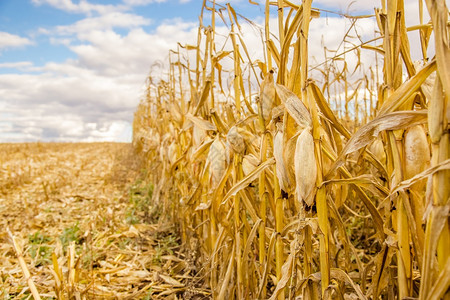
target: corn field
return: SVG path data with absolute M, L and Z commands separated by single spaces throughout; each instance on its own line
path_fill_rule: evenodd
M 416 26 L 405 27 L 404 0 L 382 1 L 373 15 L 361 16 L 342 15 L 354 25 L 369 17 L 375 19 L 378 27 L 372 40 L 356 44 L 343 40 L 345 51 L 329 52 L 323 64 L 312 64 L 308 61 L 310 24 L 324 12 L 313 7 L 312 0 L 304 0 L 297 4 L 286 0 L 268 1 L 259 6 L 266 12 L 261 26 L 241 15 L 230 6 L 204 0 L 196 42 L 179 46 L 169 53 L 169 68 L 162 80 L 150 75 L 146 96 L 137 108 L 133 125 L 133 144 L 144 158 L 149 181 L 155 184 L 153 200 L 177 226 L 186 255 L 194 262 L 214 299 L 450 299 L 450 244 L 449 209 L 450 172 L 449 126 L 450 112 L 450 55 L 448 9 L 444 0 L 420 0 Z M 359 58 L 364 52 L 376 56 L 379 64 L 369 69 L 358 62 L 352 71 L 346 65 L 346 54 Z M 246 44 L 242 31 L 243 23 L 260 33 L 260 45 Z M 420 48 L 424 58 L 413 63 L 410 50 L 414 47 Z M 259 47 L 264 58 L 252 60 L 249 49 Z M 407 32 L 415 32 L 420 36 L 419 44 L 410 44 Z M 436 49 L 433 57 L 426 56 L 430 47 Z M 430 22 L 423 21 L 427 11 L 430 17 Z M 218 26 L 229 29 L 224 35 Z

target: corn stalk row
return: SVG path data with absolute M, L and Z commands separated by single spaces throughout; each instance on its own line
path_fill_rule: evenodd
M 450 263 L 449 199 L 450 179 L 449 128 L 450 56 L 448 10 L 444 0 L 419 2 L 419 24 L 406 28 L 403 0 L 381 2 L 373 16 L 346 16 L 352 23 L 364 18 L 375 18 L 378 26 L 375 40 L 348 48 L 359 57 L 362 51 L 376 53 L 381 64 L 355 80 L 346 67 L 339 67 L 346 54 L 329 56 L 323 64 L 313 67 L 308 61 L 309 26 L 321 13 L 310 0 L 297 4 L 281 0 L 264 2 L 265 22 L 261 27 L 241 16 L 229 5 L 224 6 L 204 0 L 196 44 L 180 45 L 169 54 L 170 67 L 166 79 L 157 81 L 150 77 L 146 96 L 136 111 L 133 126 L 135 148 L 145 157 L 150 181 L 156 185 L 154 200 L 178 226 L 183 244 L 214 298 L 249 299 L 331 299 L 401 299 L 411 297 L 422 299 L 449 299 Z M 252 61 L 244 39 L 241 27 L 249 24 L 259 31 L 264 58 Z M 411 47 L 422 47 L 423 59 L 418 65 L 411 60 Z M 421 45 L 410 45 L 408 31 L 419 32 Z M 427 58 L 430 38 L 434 34 L 435 57 Z M 219 39 L 218 25 L 229 29 L 224 39 Z M 431 17 L 430 23 L 423 22 L 425 8 Z M 364 67 L 359 63 L 354 70 Z

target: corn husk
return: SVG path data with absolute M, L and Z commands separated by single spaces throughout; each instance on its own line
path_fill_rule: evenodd
M 284 146 L 283 139 L 284 139 L 283 135 L 284 135 L 282 131 L 277 131 L 274 138 L 274 146 L 273 153 L 276 163 L 276 174 L 278 178 L 281 189 L 287 192 L 291 184 L 291 183 L 286 166 L 283 153 Z
M 180 108 L 176 102 L 175 103 L 171 103 L 169 106 L 169 110 L 171 111 L 171 116 L 176 123 L 181 124 L 183 119 L 183 117 L 181 113 Z
M 260 91 L 260 106 L 261 114 L 265 122 L 270 121 L 271 117 L 271 112 L 275 102 L 275 89 L 273 76 L 273 72 L 269 72 L 266 76 L 266 78 L 262 81 Z
M 283 152 L 283 157 L 285 162 L 286 168 L 290 182 L 295 182 L 295 161 L 294 163 L 295 158 L 296 146 L 298 135 L 295 135 L 289 139 L 284 147 Z
M 291 116 L 297 123 L 300 127 L 311 127 L 312 122 L 310 113 L 306 107 L 300 99 L 292 92 L 289 89 L 282 85 L 278 84 L 275 86 L 277 94 L 280 98 L 284 105 L 286 109 Z
M 304 129 L 297 139 L 294 163 L 295 163 L 295 168 L 296 188 L 297 198 L 300 203 L 305 202 L 309 206 L 313 205 L 314 197 L 314 190 L 317 174 L 317 166 L 314 151 L 314 144 L 312 135 L 308 129 Z
M 225 172 L 227 164 L 228 159 L 228 155 L 225 144 L 219 139 L 221 138 L 216 138 L 212 144 L 211 144 L 207 158 L 207 164 L 209 164 L 210 180 L 213 186 L 213 187 L 217 186 L 220 180 Z
M 193 136 L 193 142 L 194 148 L 196 148 L 200 145 L 202 144 L 206 137 L 207 136 L 206 131 L 197 126 L 195 126 L 194 125 L 192 134 Z
M 436 72 L 432 72 L 422 84 L 421 88 L 428 102 L 430 101 L 432 96 L 433 88 L 436 78 Z M 415 61 L 414 64 L 414 66 L 416 70 L 416 72 L 420 71 L 423 67 L 423 64 L 419 61 Z
M 254 155 L 252 154 L 248 154 L 243 157 L 242 163 L 242 167 L 244 175 L 245 176 L 246 176 L 252 172 L 257 167 L 259 163 L 259 159 Z
M 375 156 L 380 162 L 384 164 L 386 161 L 386 155 L 384 147 L 382 142 L 381 139 L 377 138 L 376 138 L 369 147 L 369 149 Z
M 415 126 L 408 129 L 405 133 L 405 179 L 411 178 L 426 169 L 430 164 L 430 150 L 426 134 L 422 126 Z M 423 180 L 423 188 L 425 182 Z
M 176 146 L 175 142 L 172 142 L 168 147 L 167 152 L 167 156 L 169 160 L 170 163 L 172 164 L 176 161 L 177 157 L 177 152 L 176 154 L 177 148 L 177 144 Z
M 443 97 L 443 89 L 441 81 L 439 78 L 436 78 L 433 89 L 433 93 L 431 98 L 428 104 L 429 116 L 428 121 L 428 125 L 430 138 L 432 143 L 438 143 L 441 137 L 443 132 L 444 122 L 444 115 L 441 113 L 444 109 L 444 101 L 437 101 Z M 447 115 L 447 120 L 450 120 L 448 117 Z M 447 112 L 448 115 L 448 109 Z
M 227 141 L 230 146 L 235 152 L 239 153 L 243 153 L 245 149 L 245 144 L 244 139 L 240 133 L 239 132 L 237 127 L 236 126 L 232 126 L 228 132 L 227 135 Z

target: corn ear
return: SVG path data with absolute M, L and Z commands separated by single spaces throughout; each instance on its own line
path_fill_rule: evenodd
M 284 134 L 280 129 L 275 135 L 274 139 L 273 152 L 274 157 L 276 162 L 276 172 L 279 182 L 280 188 L 284 191 L 288 191 L 291 184 L 283 154 L 284 144 Z
M 214 187 L 218 185 L 222 177 L 225 172 L 228 159 L 228 155 L 227 150 L 223 142 L 217 137 L 212 144 L 211 144 L 207 158 L 207 164 L 209 164 L 210 176 L 211 183 Z
M 430 162 L 430 151 L 426 134 L 423 127 L 419 125 L 409 128 L 405 133 L 405 179 L 411 178 L 424 170 L 429 166 Z
M 312 206 L 314 199 L 314 191 L 317 174 L 317 168 L 316 159 L 314 153 L 314 144 L 312 135 L 308 128 L 303 130 L 297 139 L 295 155 L 294 161 L 295 165 L 296 191 L 298 201 L 301 203 L 305 202 L 308 206 Z
M 230 146 L 235 152 L 239 153 L 243 153 L 245 149 L 245 144 L 244 139 L 240 133 L 239 134 L 238 129 L 236 126 L 232 126 L 229 130 L 227 134 L 227 141 Z
M 271 71 L 266 74 L 266 78 L 262 81 L 260 89 L 260 106 L 259 104 L 260 109 L 264 122 L 270 121 L 272 108 L 274 107 L 275 101 L 275 89 L 273 75 L 273 71 Z
M 258 158 L 254 155 L 252 154 L 248 154 L 250 155 L 246 155 L 243 157 L 242 166 L 244 176 L 246 176 L 252 172 L 257 167 L 259 162 Z

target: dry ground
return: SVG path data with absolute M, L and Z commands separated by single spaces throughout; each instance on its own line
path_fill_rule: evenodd
M 0 299 L 28 299 L 32 297 L 11 238 L 7 231 L 9 229 L 23 253 L 24 259 L 42 299 L 140 299 L 198 297 L 206 294 L 201 290 L 193 288 L 192 270 L 179 251 L 178 239 L 170 225 L 161 221 L 159 209 L 151 203 L 152 185 L 145 185 L 140 179 L 145 175 L 130 145 L 113 143 L 59 144 L 34 143 L 30 144 L 0 144 Z

